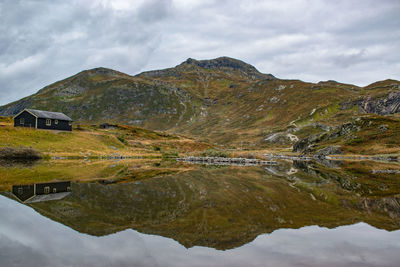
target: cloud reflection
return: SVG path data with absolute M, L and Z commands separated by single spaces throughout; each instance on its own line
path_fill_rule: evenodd
M 79 233 L 63 225 L 42 216 L 32 209 L 0 195 L 0 213 L 2 217 L 0 221 L 0 266 L 279 266 L 359 266 L 393 266 L 400 261 L 400 231 L 389 232 L 377 229 L 364 223 L 330 229 L 316 226 L 306 227 L 299 229 L 280 229 L 268 235 L 261 235 L 252 242 L 241 247 L 225 251 L 219 251 L 211 248 L 201 247 L 195 247 L 187 249 L 174 240 L 158 236 L 142 234 L 133 230 L 127 230 L 114 234 L 102 237 L 96 237 Z

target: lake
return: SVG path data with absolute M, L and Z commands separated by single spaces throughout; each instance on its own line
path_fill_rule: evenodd
M 398 163 L 370 162 L 281 162 L 275 166 L 207 166 L 168 161 L 147 160 L 94 162 L 84 161 L 46 161 L 33 164 L 4 164 L 0 168 L 1 180 L 4 191 L 0 199 L 0 266 L 356 266 L 397 266 L 400 261 L 400 176 L 395 172 L 400 168 Z M 60 200 L 23 204 L 6 192 L 10 184 L 16 181 L 41 182 L 52 178 L 72 181 L 72 193 Z

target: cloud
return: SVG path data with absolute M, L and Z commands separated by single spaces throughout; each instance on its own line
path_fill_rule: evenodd
M 253 65 L 263 72 L 273 74 L 280 78 L 299 79 L 316 82 L 330 79 L 360 85 L 366 85 L 375 81 L 389 78 L 400 79 L 400 56 L 398 52 L 400 45 L 400 2 L 396 0 L 336 1 L 320 0 L 258 1 L 254 0 L 244 1 L 235 0 L 227 1 L 208 0 L 204 1 L 165 0 L 137 1 L 110 0 L 84 1 L 54 1 L 48 0 L 32 1 L 5 0 L 0 2 L 0 89 L 0 104 L 4 104 L 35 92 L 44 86 L 74 74 L 82 70 L 100 66 L 112 68 L 130 74 L 135 74 L 144 70 L 164 68 L 177 65 L 187 58 L 206 59 L 222 56 L 229 56 L 243 60 Z
M 68 227 L 44 217 L 29 207 L 0 195 L 0 212 L 3 216 L 0 222 L 0 266 L 7 266 L 157 266 L 246 266 L 250 264 L 254 266 L 392 266 L 400 260 L 399 249 L 400 230 L 392 231 L 381 230 L 364 223 L 342 226 L 332 229 L 316 226 L 308 226 L 297 229 L 279 229 L 270 234 L 261 235 L 251 242 L 240 247 L 224 251 L 219 251 L 211 248 L 196 246 L 188 249 L 171 239 L 155 235 L 146 235 L 133 230 L 128 230 L 105 236 L 97 237 L 77 232 Z

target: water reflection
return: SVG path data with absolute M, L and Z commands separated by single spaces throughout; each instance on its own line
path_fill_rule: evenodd
M 133 230 L 126 230 L 119 233 L 98 238 L 93 236 L 82 234 L 42 216 L 29 207 L 20 204 L 4 197 L 0 196 L 0 212 L 2 216 L 0 223 L 0 266 L 154 266 L 299 266 L 395 266 L 400 260 L 400 231 L 387 232 L 362 223 L 330 229 L 316 226 L 304 227 L 296 230 L 292 229 L 285 229 L 277 230 L 268 235 L 261 235 L 252 242 L 241 247 L 226 251 L 222 251 L 198 246 L 188 249 L 173 240 L 159 236 L 142 234 Z
M 12 246 L 23 251 L 20 255 L 30 255 L 38 258 L 38 263 L 51 266 L 46 250 L 58 255 L 55 259 L 62 265 L 123 265 L 174 266 L 178 264 L 200 266 L 206 265 L 209 260 L 223 266 L 246 266 L 246 262 L 265 265 L 265 261 L 281 266 L 294 264 L 335 266 L 367 263 L 378 266 L 391 265 L 399 259 L 394 252 L 400 245 L 394 237 L 399 237 L 400 221 L 400 180 L 398 175 L 393 173 L 373 173 L 373 169 L 400 169 L 396 164 L 385 165 L 381 163 L 343 162 L 330 166 L 316 162 L 283 162 L 273 166 L 240 167 L 187 165 L 174 162 L 129 162 L 96 162 L 73 166 L 70 162 L 35 166 L 27 174 L 34 174 L 32 180 L 40 178 L 51 169 L 51 175 L 65 172 L 75 181 L 84 175 L 88 181 L 72 184 L 72 193 L 61 200 L 38 203 L 32 203 L 27 207 L 5 198 L 0 197 L 0 206 L 2 217 L 0 224 L 0 251 L 5 255 L 14 255 Z M 12 180 L 22 172 L 17 169 L 7 169 L 8 179 Z M 386 251 L 373 242 L 385 242 L 388 246 Z M 83 250 L 91 258 L 84 258 L 84 252 L 76 252 L 74 248 Z M 68 250 L 62 250 L 63 242 L 67 244 Z M 76 259 L 70 259 L 74 252 L 78 254 Z M 13 260 L 7 256 L 1 261 Z M 45 219 L 33 210 L 50 219 Z M 139 254 L 134 259 L 132 252 Z M 42 234 L 44 241 L 38 240 Z
M 32 167 L 41 162 L 40 160 L 32 159 L 31 160 L 27 159 L 0 159 L 0 167 L 9 168 L 28 168 Z
M 275 166 L 251 167 L 200 167 L 186 172 L 137 180 L 132 182 L 108 184 L 100 183 L 75 183 L 72 187 L 72 194 L 60 201 L 29 204 L 44 215 L 83 233 L 98 236 L 106 235 L 129 229 L 134 229 L 144 233 L 155 234 L 175 239 L 185 247 L 204 246 L 225 250 L 241 246 L 252 241 L 260 234 L 269 233 L 281 228 L 299 228 L 310 225 L 326 226 L 330 228 L 360 222 L 366 222 L 382 229 L 393 230 L 400 228 L 400 198 L 390 193 L 398 189 L 400 181 L 395 177 L 370 177 L 365 181 L 349 174 L 347 170 L 330 169 L 309 163 L 305 165 L 283 163 Z M 386 188 L 376 188 L 383 178 L 387 184 Z M 134 177 L 141 177 L 137 172 Z

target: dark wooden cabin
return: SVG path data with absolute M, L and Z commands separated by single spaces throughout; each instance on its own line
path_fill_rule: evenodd
M 72 131 L 72 119 L 63 113 L 46 111 L 31 109 L 25 109 L 20 112 L 14 117 L 14 127 L 27 127 L 39 129 L 61 130 L 66 131 Z
M 71 181 L 63 181 L 61 182 L 41 183 L 26 185 L 13 185 L 12 189 L 12 193 L 20 200 L 24 202 L 31 200 L 35 197 L 38 196 L 52 194 L 66 193 L 71 191 Z M 47 198 L 50 200 L 52 199 Z

